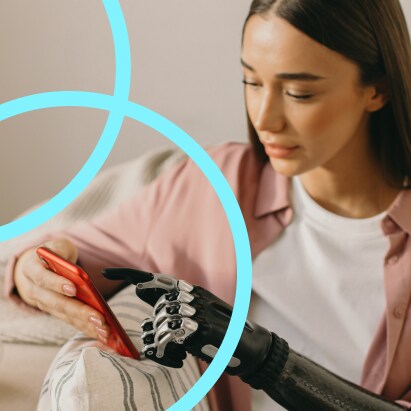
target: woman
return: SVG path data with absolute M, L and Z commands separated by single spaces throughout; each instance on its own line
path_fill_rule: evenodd
M 407 240 L 411 231 L 409 177 L 411 173 L 411 116 L 410 40 L 399 1 L 254 0 L 244 28 L 242 56 L 246 102 L 252 147 L 230 144 L 210 150 L 210 154 L 225 174 L 239 201 L 248 228 L 254 264 L 251 318 L 288 341 L 291 347 L 334 372 L 392 401 L 411 399 L 410 341 L 411 242 Z M 210 290 L 226 301 L 232 302 L 235 282 L 235 260 L 231 235 L 223 212 L 214 193 L 192 162 L 186 162 L 158 180 L 116 211 L 58 235 L 64 239 L 47 244 L 73 261 L 77 259 L 97 279 L 100 289 L 107 295 L 115 291 L 114 285 L 98 277 L 100 269 L 107 266 L 135 266 L 148 271 L 171 273 Z M 14 268 L 10 265 L 10 281 L 13 275 L 17 292 L 22 300 L 72 324 L 89 335 L 105 341 L 108 331 L 100 314 L 72 299 L 76 291 L 72 284 L 43 269 L 32 249 L 20 255 Z M 217 384 L 216 393 L 222 409 L 248 410 L 250 393 L 237 380 L 225 377 Z M 254 410 L 273 409 L 272 401 L 255 390 L 252 400 Z

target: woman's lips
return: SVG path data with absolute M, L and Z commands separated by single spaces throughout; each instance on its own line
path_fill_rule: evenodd
M 288 157 L 297 150 L 299 146 L 288 147 L 271 144 L 264 144 L 265 151 L 266 153 L 269 157 L 280 158 L 284 158 Z

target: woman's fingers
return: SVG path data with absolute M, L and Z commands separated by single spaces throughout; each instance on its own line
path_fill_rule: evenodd
M 36 248 L 32 248 L 23 253 L 19 258 L 16 264 L 15 271 L 15 281 L 17 289 L 24 301 L 27 296 L 32 300 L 35 299 L 35 294 L 28 280 L 40 287 L 55 291 L 56 292 L 63 293 L 69 296 L 74 296 L 76 292 L 75 285 L 70 281 L 47 270 L 43 263 L 36 253 Z M 56 239 L 46 242 L 44 245 L 64 258 L 75 263 L 78 254 L 77 249 L 69 240 L 63 239 Z
M 58 238 L 45 242 L 44 246 L 50 249 L 61 256 L 67 260 L 71 262 L 76 262 L 78 257 L 78 251 L 76 246 L 70 241 L 66 239 L 62 238 Z
M 41 310 L 48 313 L 53 316 L 60 319 L 86 334 L 87 336 L 98 339 L 106 343 L 109 333 L 109 329 L 105 322 L 104 316 L 99 312 L 93 308 L 73 298 L 68 297 L 59 293 L 34 285 L 34 293 L 36 296 L 37 307 Z
M 15 283 L 20 296 L 27 304 L 34 305 L 32 301 L 37 301 L 36 291 L 38 289 L 32 286 L 36 285 L 39 288 L 43 288 L 47 289 L 70 296 L 76 296 L 76 287 L 72 282 L 46 269 L 44 265 L 36 253 L 36 249 L 33 248 L 25 252 L 19 259 L 15 268 Z
M 26 263 L 23 268 L 24 275 L 32 281 L 36 285 L 41 288 L 45 288 L 72 297 L 76 295 L 76 285 L 69 280 L 48 270 L 41 261 L 34 250 L 29 256 L 28 254 Z
M 26 303 L 52 315 L 70 324 L 90 337 L 97 338 L 106 344 L 109 334 L 109 328 L 105 323 L 104 316 L 98 311 L 74 298 L 77 291 L 76 286 L 69 280 L 47 269 L 36 253 L 36 247 L 23 253 L 17 261 L 14 273 L 16 287 L 20 296 Z M 77 261 L 77 249 L 70 241 L 63 239 L 48 241 L 44 245 L 64 258 L 73 262 Z

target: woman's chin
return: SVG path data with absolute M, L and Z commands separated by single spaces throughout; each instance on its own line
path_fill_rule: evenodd
M 299 162 L 290 160 L 283 159 L 279 159 L 270 157 L 269 160 L 271 165 L 276 172 L 287 177 L 292 177 L 300 174 L 306 171 L 302 166 L 303 165 Z

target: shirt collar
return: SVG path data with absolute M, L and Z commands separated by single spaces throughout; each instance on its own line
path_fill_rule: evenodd
M 289 191 L 290 179 L 280 174 L 275 172 L 269 161 L 264 166 L 260 178 L 254 214 L 256 219 L 270 213 L 275 213 L 279 211 L 291 208 L 290 194 Z M 387 211 L 387 215 L 393 219 L 398 226 L 411 235 L 411 189 L 401 191 Z
M 289 196 L 289 186 L 290 182 L 289 178 L 275 172 L 269 161 L 268 161 L 263 168 L 260 179 L 255 206 L 254 216 L 258 218 L 270 213 L 286 209 L 291 207 L 291 204 Z
M 387 211 L 388 216 L 392 218 L 399 227 L 404 231 L 411 235 L 411 189 L 407 189 L 409 190 L 404 190 L 399 193 L 394 201 Z
M 264 166 L 261 175 L 257 195 L 257 200 L 255 204 L 254 215 L 257 218 L 262 217 L 267 214 L 272 213 L 291 208 L 290 193 L 290 180 L 289 178 L 275 172 L 269 161 Z M 398 226 L 411 235 L 411 190 L 402 190 L 387 211 L 387 215 L 393 219 Z

